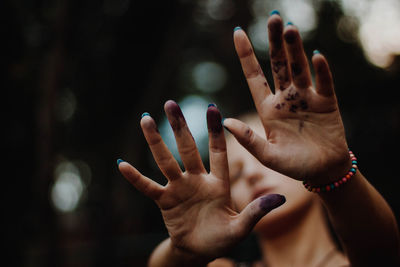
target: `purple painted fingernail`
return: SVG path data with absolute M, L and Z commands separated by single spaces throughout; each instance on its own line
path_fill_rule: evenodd
M 261 209 L 267 212 L 269 212 L 274 209 L 280 206 L 286 202 L 286 200 L 285 196 L 278 194 L 271 194 L 260 198 L 260 204 L 259 204 Z

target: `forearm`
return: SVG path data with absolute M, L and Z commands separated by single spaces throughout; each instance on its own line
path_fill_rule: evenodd
M 326 193 L 321 193 L 320 196 L 327 209 L 333 225 L 343 244 L 345 250 L 353 266 L 377 266 L 387 261 L 391 263 L 399 263 L 399 238 L 398 227 L 393 212 L 387 203 L 379 193 L 365 178 L 358 170 L 353 178 L 344 186 L 337 190 Z
M 208 262 L 207 260 L 188 253 L 182 251 L 174 247 L 171 243 L 171 239 L 169 238 L 158 245 L 152 253 L 149 260 L 148 267 L 164 267 L 187 266 L 195 267 L 200 266 L 206 266 Z

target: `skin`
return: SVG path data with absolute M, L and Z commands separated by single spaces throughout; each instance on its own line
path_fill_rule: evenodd
M 271 42 L 270 51 L 275 87 L 275 94 L 271 91 L 245 32 L 241 30 L 234 31 L 234 43 L 259 116 L 265 135 L 258 134 L 245 123 L 235 119 L 224 119 L 224 125 L 247 151 L 251 153 L 262 165 L 296 181 L 305 180 L 312 185 L 328 184 L 347 173 L 351 165 L 343 125 L 334 91 L 332 77 L 325 57 L 319 53 L 312 56 L 312 63 L 316 76 L 316 85 L 312 85 L 310 72 L 300 36 L 296 27 L 292 25 L 284 27 L 280 16 L 274 15 L 268 19 L 268 29 Z M 156 248 L 149 260 L 149 266 L 202 266 L 222 255 L 246 236 L 263 216 L 286 201 L 283 196 L 275 194 L 238 201 L 239 209 L 232 203 L 227 148 L 223 131 L 218 125 L 222 119 L 216 106 L 208 107 L 207 116 L 209 131 L 210 173 L 205 170 L 193 139 L 178 105 L 172 101 L 167 101 L 164 108 L 175 135 L 178 148 L 185 170 L 181 170 L 162 140 L 151 117 L 145 115 L 141 121 L 141 127 L 158 166 L 168 180 L 167 186 L 162 186 L 142 174 L 127 162 L 119 163 L 119 170 L 137 189 L 155 201 L 159 207 L 170 236 Z M 380 194 L 370 184 L 358 170 L 349 182 L 340 190 L 316 195 L 325 206 L 352 266 L 396 266 L 399 262 L 399 238 L 396 220 L 390 208 Z M 282 210 L 281 226 L 287 225 L 283 213 L 292 214 L 291 208 L 301 204 L 300 198 L 294 202 L 288 193 L 288 210 Z M 272 213 L 270 223 L 265 225 L 271 225 L 274 217 Z M 274 218 L 279 218 L 277 210 Z M 264 232 L 267 227 L 261 227 Z

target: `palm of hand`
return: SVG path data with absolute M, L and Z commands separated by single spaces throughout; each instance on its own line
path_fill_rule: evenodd
M 318 179 L 321 173 L 328 170 L 332 172 L 328 166 L 330 161 L 336 163 L 346 158 L 346 144 L 343 126 L 337 104 L 334 96 L 324 96 L 317 94 L 313 88 L 301 89 L 297 88 L 293 84 L 284 90 L 280 90 L 275 94 L 271 94 L 266 97 L 259 111 L 260 117 L 264 127 L 268 144 L 268 156 L 259 160 L 266 165 L 273 159 L 281 164 L 277 164 L 276 169 L 293 178 L 301 180 L 305 178 L 312 180 Z M 336 167 L 332 165 L 332 170 Z M 337 174 L 333 174 L 333 178 Z
M 168 184 L 164 193 L 157 202 L 160 208 L 168 231 L 175 246 L 199 255 L 211 256 L 218 255 L 236 240 L 241 237 L 236 234 L 230 233 L 224 230 L 231 228 L 229 226 L 234 224 L 238 214 L 231 208 L 230 193 L 229 189 L 224 181 L 215 177 L 211 174 L 206 174 L 186 175 Z

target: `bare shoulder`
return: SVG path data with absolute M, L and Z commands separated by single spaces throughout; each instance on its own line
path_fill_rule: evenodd
M 211 262 L 206 266 L 208 267 L 234 267 L 235 265 L 234 261 L 231 260 L 227 258 L 219 258 Z

